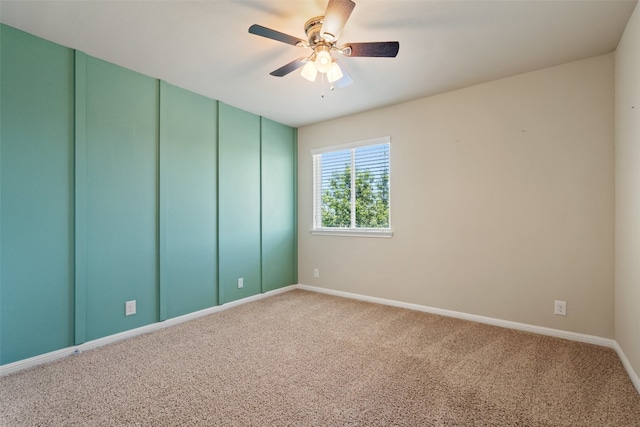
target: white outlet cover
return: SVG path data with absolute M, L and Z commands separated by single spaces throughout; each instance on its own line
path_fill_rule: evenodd
M 566 310 L 566 301 L 562 301 L 556 300 L 554 302 L 554 314 L 558 315 L 565 316 L 567 315 Z
M 133 301 L 127 301 L 125 304 L 125 315 L 127 316 L 136 314 L 136 300 L 131 300 Z
M 238 288 L 243 288 L 243 278 L 238 278 L 237 284 Z
M 319 278 L 320 274 L 319 273 L 319 269 L 315 268 L 313 271 L 314 278 Z

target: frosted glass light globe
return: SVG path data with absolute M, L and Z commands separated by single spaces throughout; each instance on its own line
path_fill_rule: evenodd
M 326 73 L 330 68 L 333 61 L 329 52 L 324 49 L 317 54 L 316 58 L 315 63 L 317 70 L 321 73 Z

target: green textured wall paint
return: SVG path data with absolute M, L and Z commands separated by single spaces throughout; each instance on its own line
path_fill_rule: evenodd
M 108 63 L 0 24 L 0 365 L 35 356 L 290 284 L 296 282 L 295 170 L 296 158 L 296 130 Z M 137 315 L 125 317 L 124 302 L 133 299 L 137 300 Z M 237 289 L 237 278 L 244 277 L 244 289 Z
M 160 190 L 160 199 L 161 319 L 170 318 L 217 305 L 218 298 L 217 273 L 217 102 L 210 99 L 165 83 L 161 81 Z
M 220 303 L 224 303 L 260 293 L 261 289 L 260 172 L 260 117 L 224 104 L 220 102 L 219 107 L 219 248 L 219 277 Z M 244 288 L 238 289 L 237 278 L 244 278 Z
M 1 167 L 0 239 L 0 365 L 69 346 L 73 343 L 73 66 L 73 51 L 3 25 L 0 29 L 0 71 L 1 127 L 0 136 Z
M 77 277 L 77 287 L 84 287 L 86 295 L 85 319 L 76 319 L 77 323 L 85 323 L 87 341 L 155 322 L 158 318 L 158 144 L 159 84 L 156 80 L 88 56 L 86 60 L 84 125 L 76 123 L 77 127 L 84 128 L 84 142 L 76 138 L 76 145 L 84 146 L 85 160 L 84 176 L 77 176 L 78 187 L 87 191 L 76 196 L 84 202 L 84 212 L 78 209 L 76 222 L 84 226 L 85 253 L 77 256 L 77 261 L 85 261 L 85 277 Z M 127 300 L 137 300 L 137 314 L 125 318 L 124 307 Z
M 297 255 L 296 246 L 296 224 L 295 220 L 296 204 L 295 184 L 296 180 L 295 171 L 296 156 L 295 129 L 266 119 L 262 118 L 261 145 L 262 207 L 262 290 L 265 292 L 296 283 L 295 268 Z

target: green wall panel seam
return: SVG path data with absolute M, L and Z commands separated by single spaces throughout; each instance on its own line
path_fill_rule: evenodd
M 264 208 L 263 203 L 263 184 L 264 180 L 263 171 L 263 135 L 264 117 L 260 116 L 259 153 L 259 164 L 260 170 L 259 174 L 260 178 L 259 192 L 260 196 L 259 205 L 260 238 L 260 283 L 261 293 L 266 293 L 265 278 L 265 266 L 263 260 L 264 247 L 263 234 L 263 212 Z
M 294 274 L 293 278 L 295 283 L 298 284 L 298 182 L 297 178 L 298 172 L 298 129 L 294 127 L 293 132 L 293 194 L 294 200 L 293 207 L 294 213 L 293 211 L 294 250 L 294 257 L 293 264 Z
M 0 116 L 0 333 L 2 330 L 2 326 L 1 322 L 2 316 L 1 310 L 2 292 L 2 258 L 3 260 L 2 251 L 2 214 L 1 216 L 2 208 L 2 199 L 1 195 L 2 185 L 1 174 L 2 156 L 2 113 Z M 1 113 L 2 109 L 2 66 L 1 68 L 2 60 L 2 52 L 0 49 L 0 113 Z M 4 30 L 4 24 L 0 24 L 0 48 L 1 50 L 2 38 L 2 33 Z M 3 353 L 2 348 L 2 341 L 0 338 L 0 358 Z
M 74 116 L 75 120 L 74 161 L 75 170 L 74 183 L 75 226 L 74 269 L 74 287 L 75 299 L 74 304 L 75 320 L 74 324 L 75 328 L 74 336 L 75 344 L 80 344 L 86 341 L 86 299 L 87 295 L 86 248 L 86 56 L 83 52 L 75 51 L 75 103 Z
M 216 122 L 217 137 L 216 152 L 216 172 L 217 176 L 216 183 L 216 261 L 217 267 L 216 271 L 217 277 L 218 305 L 222 305 L 224 300 L 223 297 L 223 289 L 221 277 L 220 246 L 220 220 L 221 216 L 220 189 L 220 161 L 221 133 L 220 118 L 223 106 L 223 102 L 217 101 Z
M 167 244 L 166 239 L 167 223 L 166 225 L 167 212 L 165 183 L 162 176 L 163 170 L 166 170 L 166 161 L 163 155 L 163 145 L 167 138 L 167 127 L 166 123 L 167 113 L 167 82 L 159 80 L 159 103 L 158 120 L 159 124 L 158 139 L 158 182 L 157 187 L 159 192 L 158 197 L 158 270 L 159 320 L 162 321 L 168 319 L 168 312 L 166 258 Z
M 2 160 L 2 113 L 0 116 L 0 333 L 2 330 L 2 326 L 1 322 L 2 316 L 1 310 L 2 292 L 3 287 L 2 286 L 2 240 L 2 196 L 1 198 L 2 190 L 1 170 Z M 0 24 L 0 113 L 1 113 L 2 109 L 2 66 L 1 68 L 2 60 L 2 53 L 1 49 L 2 39 L 2 33 L 4 29 L 4 24 Z M 2 348 L 2 341 L 0 338 L 0 358 L 3 353 Z
M 220 121 L 221 101 L 215 100 L 216 111 L 214 120 L 216 121 L 215 144 L 215 153 L 216 157 L 215 161 L 216 165 L 215 176 L 215 211 L 216 215 L 215 228 L 215 243 L 216 253 L 214 263 L 215 261 L 215 275 L 216 297 L 215 305 L 222 305 L 220 278 L 220 238 L 219 240 L 220 232 L 219 228 L 220 218 L 220 181 L 219 177 L 220 173 L 220 155 Z

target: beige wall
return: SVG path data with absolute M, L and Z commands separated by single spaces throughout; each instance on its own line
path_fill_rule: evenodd
M 615 144 L 616 154 L 616 226 L 615 301 L 616 309 L 615 322 L 616 340 L 629 360 L 635 372 L 640 375 L 640 7 L 637 6 L 628 24 L 615 56 L 616 76 L 615 92 L 616 98 Z
M 550 68 L 299 129 L 299 283 L 604 337 L 614 338 L 614 56 L 610 54 Z M 391 239 L 315 236 L 309 234 L 312 222 L 312 148 L 386 136 L 391 136 L 391 213 L 394 235 Z M 553 315 L 553 300 L 567 300 L 567 317 Z M 313 268 L 320 268 L 320 279 L 313 278 Z

